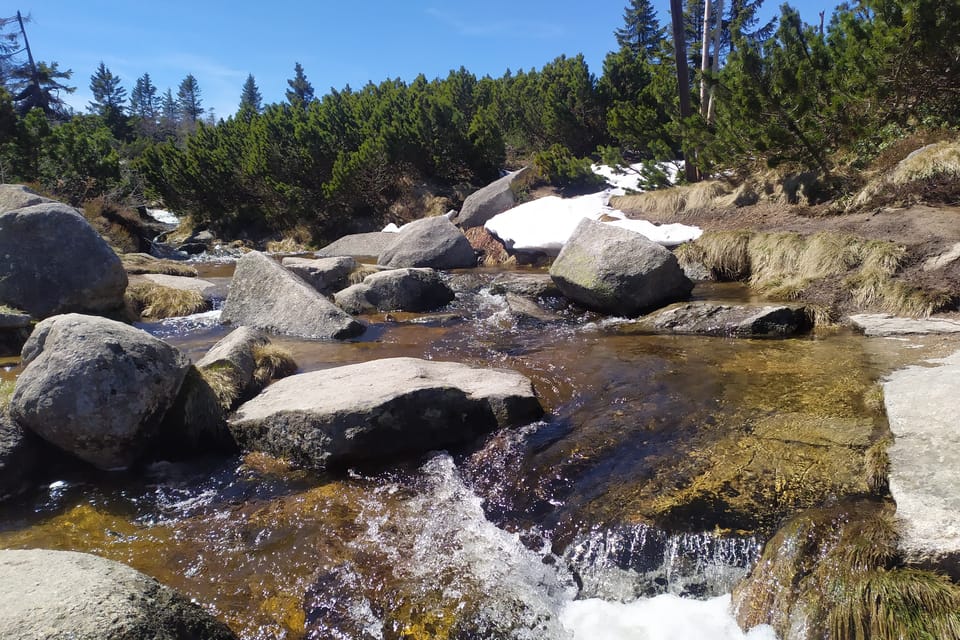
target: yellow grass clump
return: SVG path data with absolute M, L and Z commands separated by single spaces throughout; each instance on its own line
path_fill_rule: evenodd
M 894 167 L 868 183 L 853 199 L 848 208 L 852 209 L 868 206 L 886 193 L 893 192 L 899 187 L 941 179 L 960 179 L 960 140 L 946 140 L 927 145 L 915 150 L 900 161 Z
M 161 274 L 188 277 L 196 277 L 198 273 L 195 268 L 186 264 L 170 260 L 159 259 L 145 253 L 128 253 L 120 256 L 123 265 L 128 274 L 132 275 L 149 274 Z
M 899 315 L 926 317 L 952 303 L 949 293 L 916 288 L 894 278 L 906 261 L 906 248 L 890 241 L 868 240 L 854 235 L 823 232 L 808 236 L 791 232 L 722 231 L 705 233 L 696 241 L 678 248 L 677 257 L 682 265 L 702 264 L 720 279 L 747 280 L 758 292 L 782 299 L 799 299 L 814 282 L 827 278 L 842 278 L 841 284 L 859 308 L 874 308 Z M 829 309 L 821 309 L 818 315 L 822 321 L 833 315 Z
M 10 380 L 0 380 L 0 413 L 4 412 L 8 408 L 14 389 L 14 382 Z
M 177 289 L 147 282 L 131 284 L 126 290 L 127 305 L 141 317 L 156 320 L 172 317 L 178 317 L 201 312 L 209 309 L 209 304 L 199 292 Z
M 253 376 L 254 385 L 260 388 L 265 387 L 270 381 L 293 375 L 297 370 L 298 366 L 290 352 L 283 348 L 270 343 L 254 346 L 254 359 L 256 364 Z
M 361 284 L 367 276 L 381 272 L 375 265 L 361 264 L 349 274 L 347 280 L 349 285 Z
M 721 198 L 730 195 L 733 191 L 727 183 L 714 180 L 645 192 L 640 194 L 622 196 L 611 198 L 611 206 L 626 211 L 647 216 L 652 219 L 692 217 L 713 207 L 721 206 Z

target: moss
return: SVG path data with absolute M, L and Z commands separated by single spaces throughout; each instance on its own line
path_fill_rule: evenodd
M 23 315 L 26 313 L 18 309 L 5 304 L 0 303 L 0 315 L 6 314 L 13 315 Z
M 210 305 L 199 292 L 178 289 L 147 282 L 141 282 L 129 286 L 125 294 L 130 307 L 141 317 L 156 320 L 171 317 L 183 316 L 201 312 L 209 309 Z

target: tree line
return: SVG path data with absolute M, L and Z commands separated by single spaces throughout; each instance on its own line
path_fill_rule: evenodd
M 71 76 L 53 64 L 12 64 L 26 37 L 21 25 L 4 21 L 0 48 L 0 178 L 34 181 L 78 199 L 110 191 L 125 196 L 161 198 L 166 205 L 212 227 L 274 231 L 304 224 L 323 240 L 352 230 L 371 229 L 385 221 L 395 201 L 422 185 L 437 193 L 456 193 L 496 177 L 498 169 L 534 162 L 547 177 L 562 185 L 588 178 L 590 161 L 620 163 L 686 158 L 689 180 L 762 163 L 830 173 L 841 164 L 863 162 L 896 137 L 919 127 L 956 128 L 960 113 L 960 4 L 953 0 L 858 0 L 808 25 L 790 5 L 782 5 L 779 16 L 764 24 L 757 19 L 762 0 L 671 0 L 671 25 L 661 25 L 649 0 L 630 0 L 598 78 L 580 56 L 561 56 L 537 69 L 478 77 L 461 67 L 442 78 L 391 79 L 354 89 L 349 86 L 317 97 L 303 67 L 297 62 L 283 102 L 265 105 L 252 74 L 240 88 L 237 112 L 217 121 L 205 116 L 197 80 L 189 74 L 176 91 L 159 92 L 145 72 L 129 92 L 102 62 L 89 81 L 94 98 L 85 115 L 65 113 L 57 97 Z

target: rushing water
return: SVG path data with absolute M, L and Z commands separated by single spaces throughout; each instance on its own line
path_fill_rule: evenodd
M 276 340 L 288 348 L 304 371 L 393 356 L 411 356 L 514 369 L 531 377 L 549 415 L 539 423 L 490 435 L 454 451 L 433 453 L 384 468 L 361 468 L 339 476 L 299 470 L 259 454 L 176 463 L 157 462 L 135 472 L 110 474 L 64 468 L 53 483 L 0 508 L 0 548 L 40 547 L 88 551 L 132 565 L 197 600 L 246 638 L 652 638 L 773 638 L 768 627 L 742 633 L 729 615 L 729 591 L 754 563 L 777 518 L 805 505 L 801 497 L 790 503 L 789 479 L 759 462 L 783 415 L 793 423 L 850 427 L 852 447 L 865 447 L 885 433 L 885 421 L 871 398 L 878 377 L 904 360 L 943 349 L 939 340 L 869 341 L 842 332 L 789 340 L 741 340 L 637 334 L 626 321 L 604 319 L 556 305 L 557 321 L 546 325 L 510 316 L 504 298 L 484 288 L 461 295 L 448 311 L 461 318 L 370 315 L 371 328 L 360 340 L 343 343 Z M 689 497 L 734 466 L 754 474 L 759 501 L 769 493 L 783 502 L 763 517 L 742 511 L 709 509 Z M 143 326 L 197 358 L 227 331 L 212 313 Z M 715 287 L 696 291 L 700 297 L 747 298 L 743 288 Z M 822 443 L 800 442 L 772 455 L 802 458 Z M 16 362 L 0 361 L 0 378 L 16 377 Z

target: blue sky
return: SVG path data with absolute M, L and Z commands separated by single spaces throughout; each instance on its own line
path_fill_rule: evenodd
M 174 92 L 185 75 L 192 72 L 200 84 L 203 105 L 223 118 L 235 112 L 246 74 L 253 73 L 266 103 L 282 100 L 296 60 L 300 62 L 319 97 L 331 87 L 360 86 L 396 76 L 408 81 L 421 72 L 432 79 L 462 65 L 475 74 L 498 76 L 508 69 L 539 67 L 561 54 L 583 53 L 592 71 L 599 76 L 605 54 L 616 47 L 612 32 L 621 25 L 626 0 L 486 0 L 482 2 L 443 2 L 439 0 L 362 0 L 299 2 L 276 0 L 272 2 L 181 0 L 34 0 L 33 4 L 3 10 L 33 15 L 26 29 L 36 57 L 73 70 L 76 93 L 67 98 L 72 107 L 83 110 L 90 99 L 89 79 L 101 60 L 121 79 L 129 92 L 138 77 L 148 71 L 161 93 L 169 86 Z M 837 0 L 801 0 L 793 2 L 806 22 L 817 23 L 819 10 L 831 12 Z M 653 0 L 664 21 L 668 20 L 669 0 Z M 777 13 L 778 1 L 766 0 L 765 14 Z

